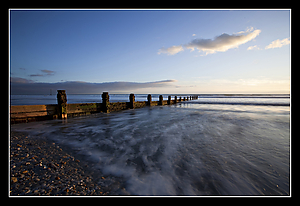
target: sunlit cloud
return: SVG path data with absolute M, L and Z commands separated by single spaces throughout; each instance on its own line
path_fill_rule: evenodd
M 178 46 L 173 46 L 168 48 L 162 47 L 163 48 L 159 49 L 158 54 L 165 53 L 169 55 L 173 55 L 179 53 L 179 52 L 184 50 L 182 46 L 180 45 Z
M 261 31 L 261 30 L 256 29 L 258 30 L 250 31 L 243 32 L 245 31 L 243 31 L 236 34 L 231 34 L 231 35 L 224 33 L 218 36 L 217 36 L 213 39 L 195 39 L 193 40 L 189 43 L 184 46 L 188 49 L 190 49 L 193 51 L 195 48 L 198 49 L 200 53 L 201 51 L 205 53 L 205 55 L 210 54 L 212 54 L 218 52 L 224 52 L 229 50 L 230 49 L 235 48 L 252 40 L 258 36 Z
M 279 39 L 278 39 L 272 42 L 267 46 L 264 48 L 266 49 L 281 48 L 282 46 L 290 44 L 290 42 L 289 38 L 286 38 L 281 40 Z
M 241 45 L 246 43 L 254 39 L 260 34 L 261 30 L 257 29 L 255 30 L 251 27 L 245 31 L 241 31 L 233 34 L 228 34 L 224 33 L 212 39 L 208 39 L 198 38 L 194 39 L 188 43 L 183 46 L 173 46 L 168 48 L 162 47 L 158 52 L 158 54 L 165 53 L 169 55 L 173 55 L 179 53 L 179 52 L 184 50 L 184 48 L 189 49 L 193 52 L 196 48 L 199 52 L 204 52 L 204 55 L 212 54 L 218 52 L 223 52 L 228 51 L 228 50 L 233 48 L 237 48 Z
M 249 50 L 260 50 L 260 48 L 256 45 L 252 46 L 250 46 L 246 49 Z

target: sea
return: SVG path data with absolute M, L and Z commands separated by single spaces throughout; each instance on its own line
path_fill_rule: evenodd
M 46 138 L 57 143 L 79 157 L 88 165 L 95 178 L 99 178 L 99 185 L 110 190 L 112 195 L 121 195 L 172 196 L 181 195 L 204 196 L 290 196 L 290 155 L 291 151 L 290 120 L 290 95 L 213 95 L 201 94 L 198 99 L 179 103 L 174 105 L 157 106 L 113 112 L 108 114 L 100 113 L 63 120 L 51 120 L 21 124 L 11 125 L 11 131 L 27 132 L 29 137 Z M 10 100 L 12 105 L 56 104 L 56 95 L 11 95 Z M 101 95 L 67 95 L 68 103 L 101 102 Z M 129 101 L 129 95 L 110 95 L 110 101 Z M 146 101 L 147 95 L 136 95 L 136 101 Z M 158 101 L 158 95 L 152 95 L 154 101 Z M 168 93 L 163 98 L 167 99 Z

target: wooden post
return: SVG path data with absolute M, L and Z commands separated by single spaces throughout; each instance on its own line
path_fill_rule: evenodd
M 179 100 L 180 103 L 182 100 L 180 95 Z
M 186 97 L 183 97 L 183 101 L 186 101 Z
M 187 95 L 187 101 L 189 101 L 189 97 Z
M 130 109 L 134 109 L 134 107 L 135 97 L 133 93 L 131 93 L 129 98 L 130 102 L 129 107 Z
M 57 95 L 58 111 L 58 117 L 61 119 L 66 119 L 67 117 L 67 98 L 65 90 L 57 90 Z
M 110 106 L 109 100 L 109 96 L 108 92 L 103 92 L 102 97 L 102 110 L 104 113 L 108 113 L 110 112 L 109 109 L 109 104 Z
M 177 97 L 176 95 L 174 100 L 176 101 L 174 101 L 176 105 L 177 101 Z
M 148 94 L 147 101 L 148 99 L 148 105 L 151 106 L 152 99 L 151 94 Z
M 170 105 L 171 103 L 171 96 L 168 96 L 168 99 L 167 104 Z
M 161 94 L 159 97 L 159 105 L 163 105 L 163 96 Z

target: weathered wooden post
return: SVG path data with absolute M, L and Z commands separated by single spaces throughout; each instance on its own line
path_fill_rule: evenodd
M 189 97 L 187 95 L 187 101 L 189 101 Z
M 159 105 L 163 105 L 163 96 L 161 94 L 159 97 Z
M 152 99 L 151 94 L 148 94 L 147 101 L 148 99 L 148 105 L 151 106 Z
M 177 96 L 175 96 L 175 97 L 174 101 L 175 100 L 174 102 L 176 105 L 177 101 Z
M 129 107 L 130 109 L 134 109 L 134 107 L 135 97 L 133 93 L 131 93 L 129 98 L 130 102 Z
M 110 106 L 109 100 L 109 96 L 108 92 L 103 92 L 102 97 L 102 110 L 104 113 L 108 113 L 110 112 L 109 109 L 109 104 Z
M 180 95 L 179 100 L 180 103 L 182 100 Z
M 65 90 L 57 90 L 57 95 L 58 111 L 58 117 L 61 119 L 66 119 L 67 117 L 67 98 Z
M 183 97 L 183 101 L 186 101 L 186 97 Z
M 167 104 L 170 105 L 171 103 L 171 96 L 168 96 L 168 99 Z

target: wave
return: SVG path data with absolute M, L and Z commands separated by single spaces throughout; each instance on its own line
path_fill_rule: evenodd
M 203 102 L 199 101 L 195 102 L 191 101 L 189 102 L 183 102 L 181 103 L 194 104 L 216 104 L 233 105 L 245 105 L 262 106 L 290 106 L 290 103 L 261 103 L 255 102 L 257 103 L 249 102 Z
M 229 99 L 234 98 L 248 98 L 253 99 L 260 98 L 275 99 L 284 99 L 282 98 L 287 99 L 288 99 L 291 97 L 289 96 L 199 96 L 199 98 L 231 98 Z

